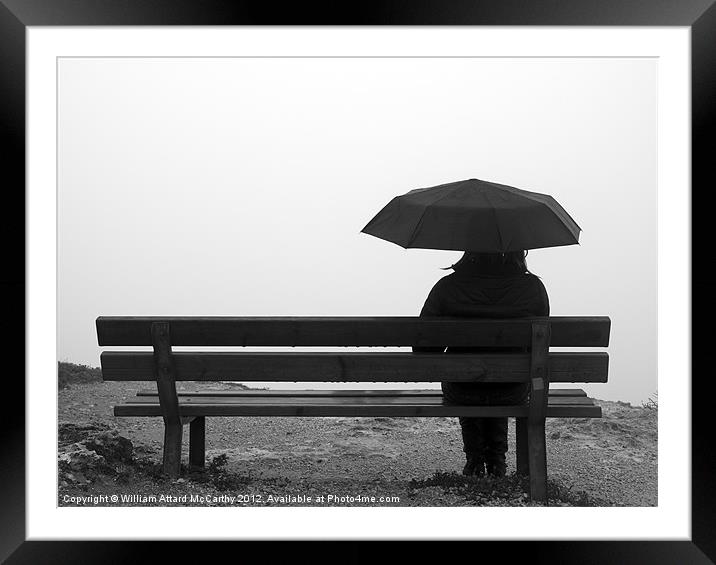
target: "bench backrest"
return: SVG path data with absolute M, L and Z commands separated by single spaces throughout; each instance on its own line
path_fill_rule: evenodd
M 609 317 L 562 317 L 497 320 L 458 318 L 379 317 L 99 317 L 96 322 L 99 346 L 152 346 L 155 351 L 105 351 L 100 355 L 104 380 L 156 380 L 159 356 L 168 354 L 174 380 L 236 381 L 353 382 L 436 382 L 440 381 L 529 382 L 532 362 L 531 353 L 453 354 L 436 354 L 397 352 L 359 353 L 271 352 L 172 352 L 172 346 L 204 346 L 383 347 L 391 346 L 520 347 L 535 349 L 534 328 L 536 324 L 546 326 L 545 347 L 605 347 L 609 344 L 610 322 Z M 546 353 L 551 382 L 607 382 L 608 357 L 605 352 Z

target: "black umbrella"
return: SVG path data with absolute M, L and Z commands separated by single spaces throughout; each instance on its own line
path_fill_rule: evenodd
M 477 179 L 470 179 L 427 188 L 416 189 L 394 198 L 363 228 L 363 232 L 397 244 L 405 248 L 442 249 L 481 252 L 502 252 L 577 244 L 581 229 L 555 199 L 550 196 Z

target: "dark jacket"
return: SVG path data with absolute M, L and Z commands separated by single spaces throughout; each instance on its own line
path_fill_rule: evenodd
M 421 317 L 436 316 L 491 318 L 512 318 L 542 316 L 549 316 L 549 301 L 545 287 L 537 276 L 527 273 L 523 273 L 514 267 L 507 268 L 501 267 L 497 270 L 471 264 L 455 266 L 455 271 L 439 280 L 431 290 L 420 313 Z M 451 352 L 481 352 L 496 351 L 485 348 L 455 348 L 450 348 Z M 430 352 L 445 351 L 445 348 L 413 347 L 414 352 Z M 497 351 L 507 351 L 506 347 Z

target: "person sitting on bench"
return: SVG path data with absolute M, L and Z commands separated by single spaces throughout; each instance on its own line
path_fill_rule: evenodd
M 454 272 L 440 279 L 431 290 L 420 313 L 420 317 L 439 316 L 491 318 L 509 318 L 549 316 L 549 302 L 546 290 L 540 279 L 527 270 L 525 251 L 502 253 L 485 253 L 465 252 L 462 258 L 450 267 Z M 480 476 L 486 473 L 499 477 L 504 476 L 506 471 L 507 433 L 507 418 L 477 418 L 459 417 L 466 460 L 463 475 Z M 467 405 L 514 405 L 526 402 L 529 392 L 529 383 L 473 383 L 441 382 L 444 399 L 449 403 Z M 447 352 L 480 353 L 494 353 L 521 350 L 517 348 L 449 347 Z M 412 347 L 414 352 L 444 352 L 446 348 Z

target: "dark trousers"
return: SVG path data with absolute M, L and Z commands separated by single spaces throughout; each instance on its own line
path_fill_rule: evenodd
M 489 464 L 504 466 L 505 462 L 505 455 L 508 449 L 507 438 L 508 423 L 507 418 L 481 418 L 459 417 L 465 453 Z M 441 386 L 445 400 L 448 404 L 469 405 L 512 405 L 525 403 L 529 393 L 529 383 L 512 384 L 490 383 L 458 383 L 442 382 Z

